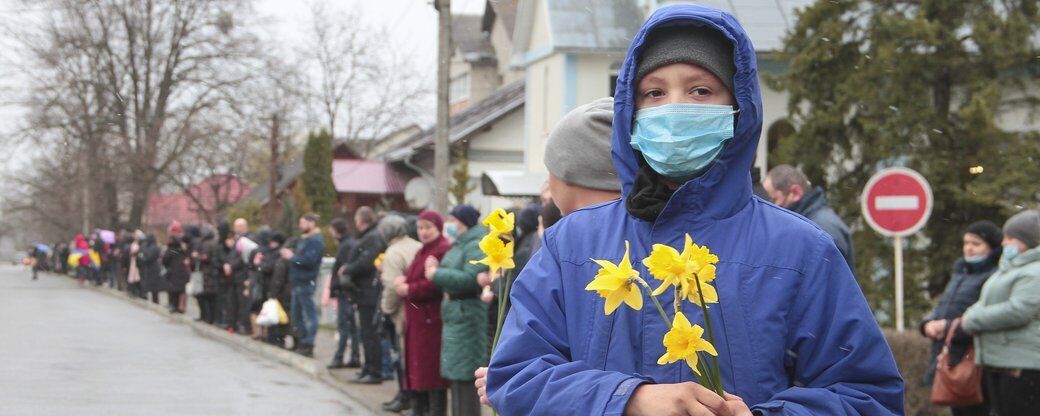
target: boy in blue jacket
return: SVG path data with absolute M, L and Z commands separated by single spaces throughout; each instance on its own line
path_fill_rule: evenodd
M 615 98 L 612 155 L 623 184 L 622 199 L 578 210 L 545 232 L 542 246 L 513 285 L 510 311 L 487 375 L 489 399 L 503 415 L 559 414 L 656 415 L 891 415 L 903 413 L 903 384 L 890 350 L 852 274 L 830 237 L 804 218 L 752 196 L 750 172 L 761 130 L 761 102 L 754 50 L 744 30 L 730 14 L 694 5 L 676 5 L 657 10 L 636 34 L 620 73 Z M 718 255 L 716 287 L 721 301 L 707 310 L 714 325 L 715 347 L 727 396 L 723 398 L 693 382 L 695 375 L 685 363 L 656 364 L 665 351 L 661 341 L 668 328 L 652 306 L 636 310 L 624 306 L 605 316 L 603 298 L 585 288 L 600 268 L 591 259 L 621 260 L 628 240 L 634 267 L 646 278 L 650 274 L 638 260 L 648 256 L 653 243 L 681 247 L 686 233 Z M 705 321 L 698 306 L 683 301 L 683 314 L 696 324 Z M 670 306 L 672 292 L 666 291 L 658 299 Z

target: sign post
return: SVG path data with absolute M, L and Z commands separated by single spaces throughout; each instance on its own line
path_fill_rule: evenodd
M 869 179 L 861 197 L 861 206 L 864 217 L 869 226 L 881 235 L 894 238 L 895 264 L 894 274 L 896 327 L 898 331 L 904 331 L 903 251 L 904 237 L 914 234 L 927 223 L 933 204 L 932 192 L 926 179 L 917 172 L 906 168 L 894 167 L 881 170 Z

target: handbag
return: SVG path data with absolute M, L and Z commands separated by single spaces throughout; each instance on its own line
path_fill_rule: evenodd
M 194 271 L 190 273 L 189 280 L 185 288 L 185 293 L 190 296 L 197 296 L 202 294 L 204 290 L 204 282 L 203 275 L 201 271 Z
M 949 352 L 953 336 L 961 322 L 961 318 L 956 318 L 949 327 L 943 347 L 936 360 L 936 371 L 931 393 L 931 403 L 943 406 L 966 406 L 979 404 L 984 402 L 981 383 L 982 375 L 982 370 L 974 361 L 974 346 L 969 346 L 962 359 L 957 365 L 951 367 Z

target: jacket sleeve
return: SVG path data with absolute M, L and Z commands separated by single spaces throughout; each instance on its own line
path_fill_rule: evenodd
M 319 268 L 321 264 L 322 256 L 324 252 L 324 245 L 311 238 L 307 238 L 306 241 L 292 257 L 290 260 L 291 263 L 301 268 L 308 270 L 314 270 Z
M 1040 314 L 1040 273 L 1034 273 L 1021 278 L 1011 286 L 1010 297 L 1006 301 L 989 305 L 982 305 L 980 300 L 965 312 L 962 326 L 969 332 L 974 333 L 1000 331 L 1021 327 L 1030 323 Z M 1040 268 L 1033 268 L 1034 271 L 1040 272 Z
M 369 241 L 361 240 L 354 249 L 358 251 L 357 255 L 350 261 L 344 262 L 343 267 L 344 270 L 342 276 L 346 278 L 353 278 L 358 276 L 367 277 L 372 275 L 375 271 L 374 261 L 381 252 L 381 248 Z
M 480 273 L 488 270 L 487 266 L 480 264 L 472 264 L 471 260 L 479 260 L 481 256 L 478 248 L 463 247 L 465 253 L 461 268 L 457 269 L 448 267 L 439 267 L 433 277 L 433 283 L 445 292 L 452 294 L 465 294 L 480 290 L 476 280 L 476 276 Z
M 439 288 L 431 281 L 424 277 L 408 284 L 408 292 L 405 299 L 416 302 L 442 298 L 443 294 Z M 421 260 L 425 263 L 425 257 Z
M 489 398 L 495 408 L 503 415 L 561 414 L 578 415 L 621 415 L 633 391 L 644 381 L 632 375 L 594 368 L 585 362 L 571 360 L 571 341 L 568 337 L 561 273 L 556 257 L 544 245 L 530 261 L 514 284 L 510 296 L 511 308 L 506 318 L 499 343 L 489 366 L 488 383 Z
M 404 254 L 399 249 L 395 250 L 388 248 L 386 256 L 382 264 L 382 271 L 380 276 L 382 283 L 381 309 L 384 314 L 392 315 L 400 309 L 401 299 L 397 294 L 394 285 L 394 280 L 399 276 L 404 275 L 404 269 L 407 265 L 407 260 Z
M 791 311 L 785 364 L 793 386 L 778 392 L 765 402 L 751 408 L 765 416 L 782 415 L 902 415 L 904 411 L 903 399 L 904 383 L 899 373 L 890 348 L 874 318 L 858 285 L 840 252 L 829 240 L 821 244 L 822 255 L 812 257 L 818 259 L 803 278 Z

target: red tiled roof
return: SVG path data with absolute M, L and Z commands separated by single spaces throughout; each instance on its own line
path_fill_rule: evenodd
M 236 177 L 230 176 L 213 176 L 203 180 L 189 188 L 190 193 L 164 194 L 150 194 L 148 200 L 148 208 L 146 214 L 146 224 L 155 227 L 164 227 L 175 220 L 183 224 L 199 224 L 209 221 L 204 217 L 203 219 L 197 203 L 209 210 L 213 210 L 218 203 L 224 203 L 233 204 L 246 195 L 251 191 L 249 187 Z
M 405 186 L 405 179 L 394 169 L 388 164 L 382 161 L 351 159 L 339 159 L 333 160 L 332 173 L 333 182 L 338 193 L 375 194 L 403 194 Z

